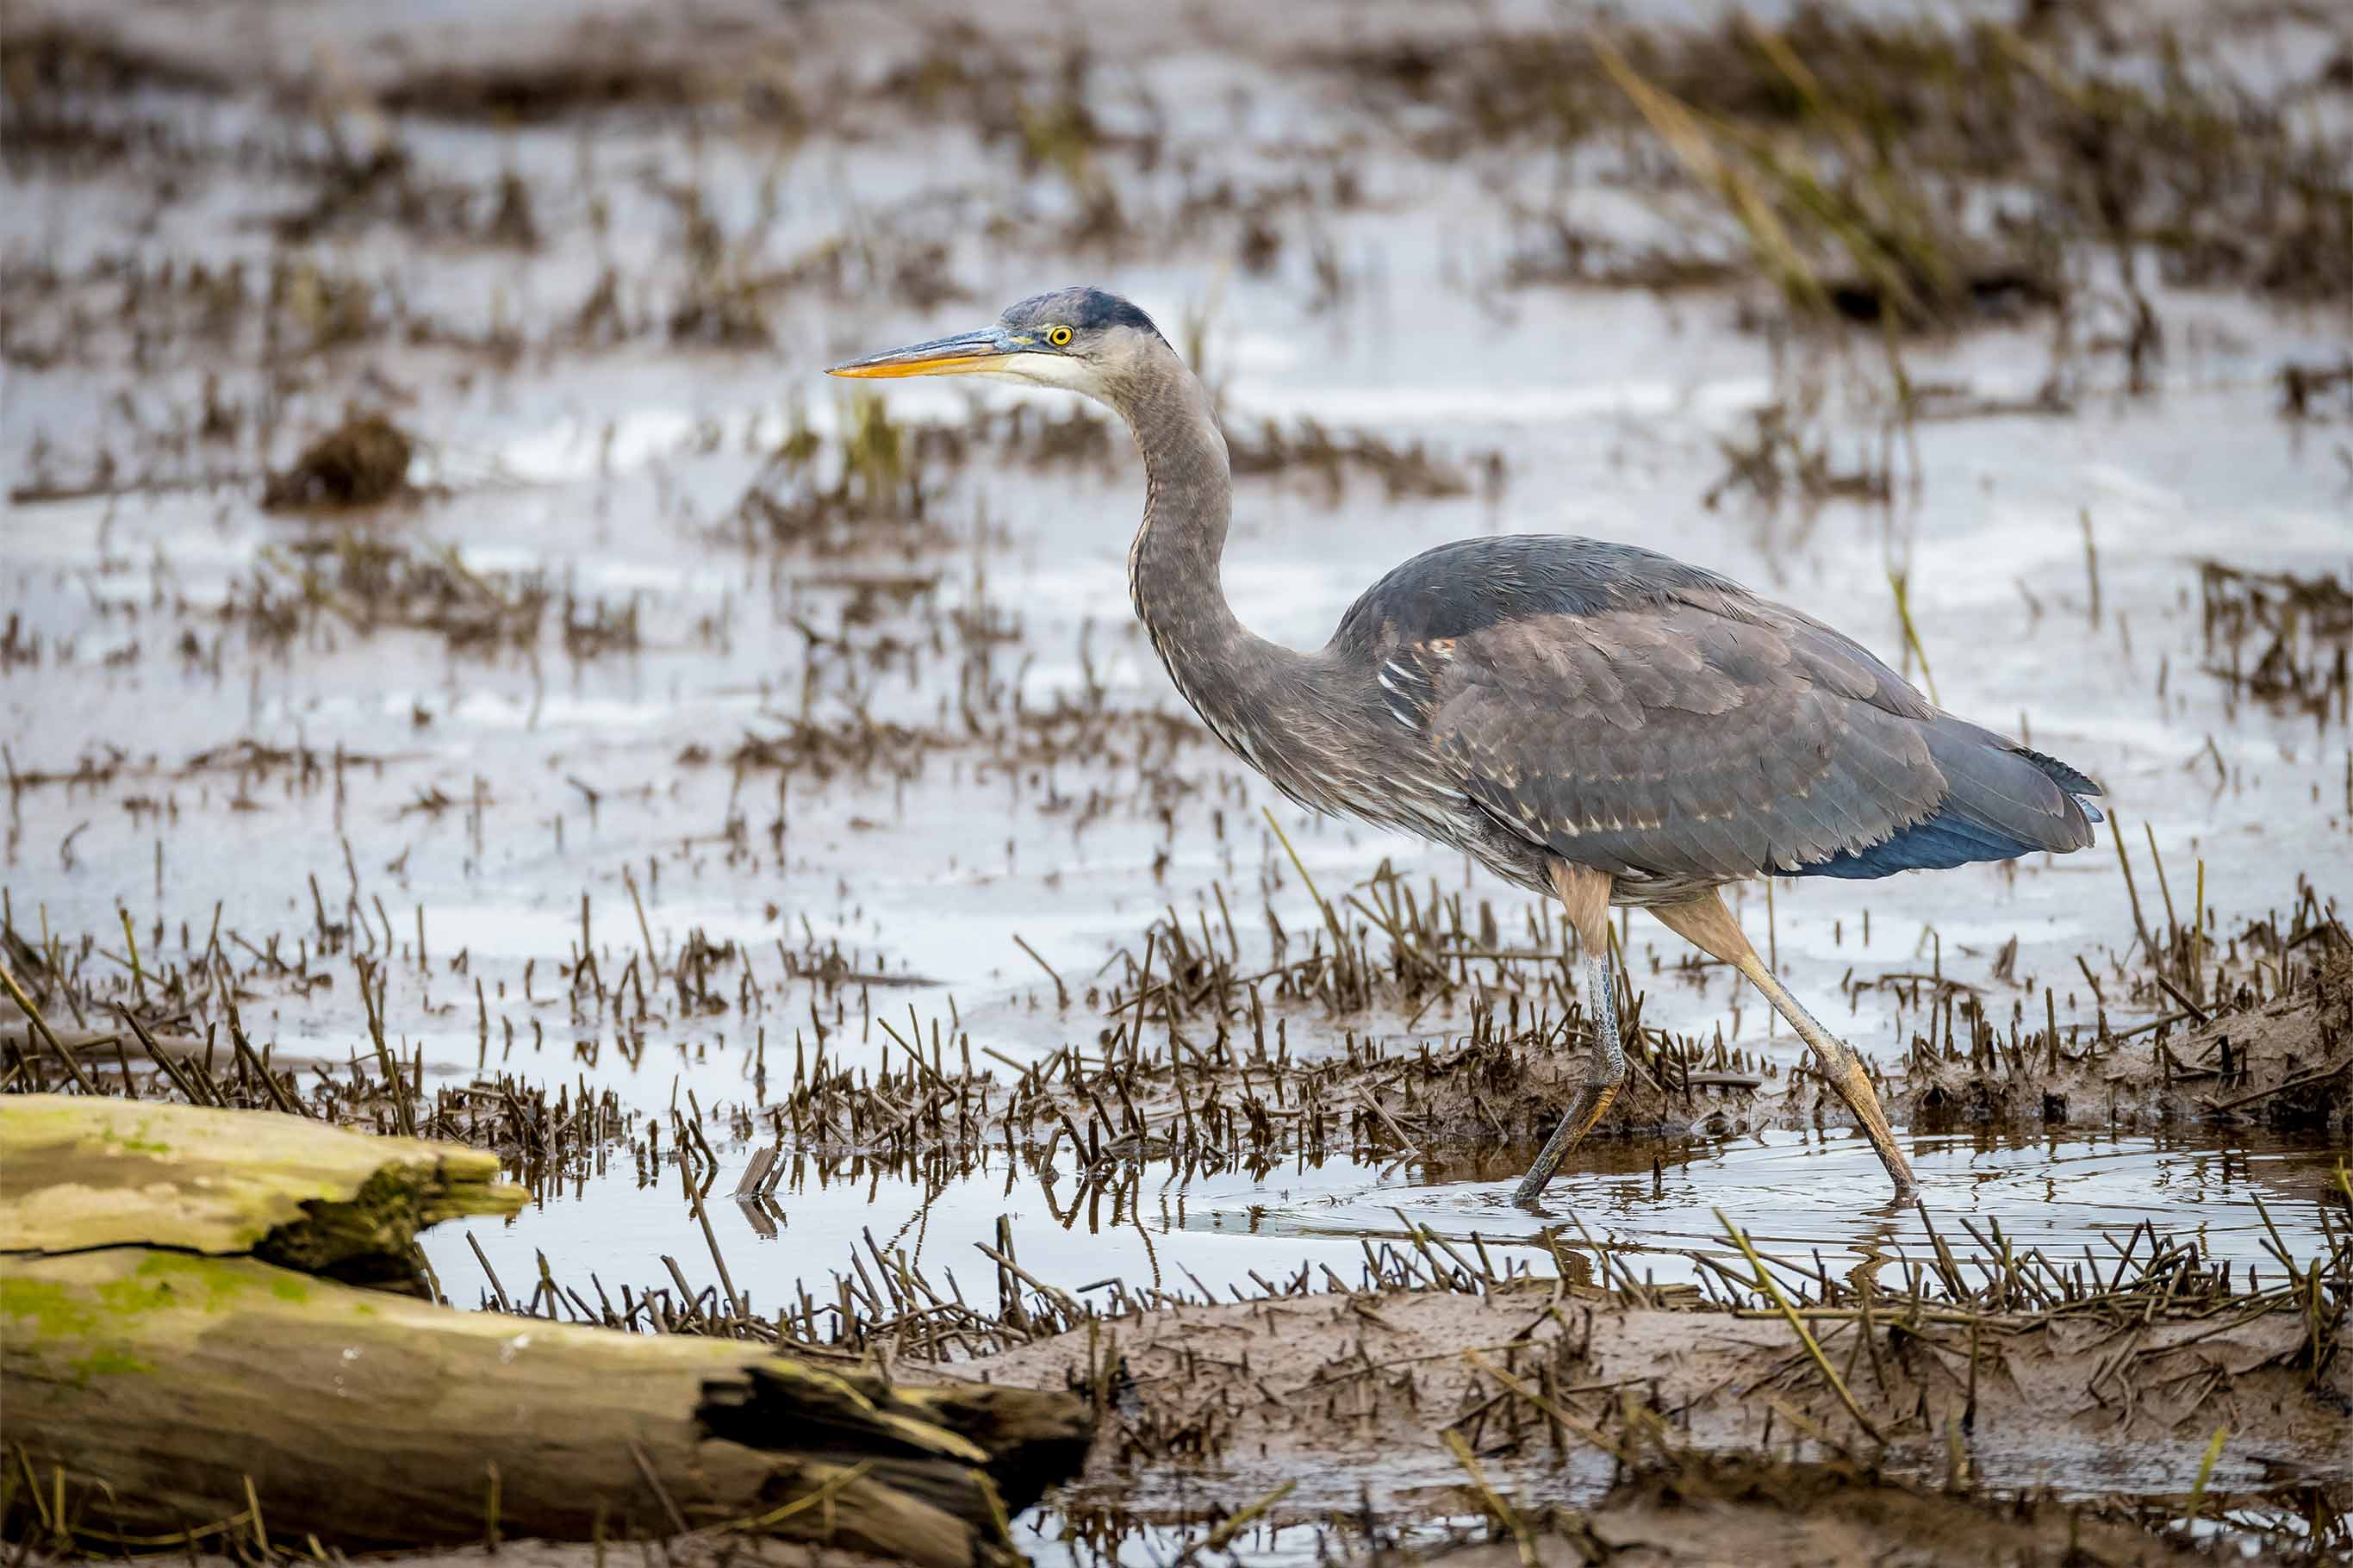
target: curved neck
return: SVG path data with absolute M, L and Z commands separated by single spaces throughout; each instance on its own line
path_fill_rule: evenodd
M 1128 425 L 1145 460 L 1147 480 L 1146 506 L 1129 553 L 1130 588 L 1135 608 L 1166 661 L 1178 649 L 1195 658 L 1242 652 L 1253 639 L 1235 617 L 1223 594 L 1220 565 L 1231 513 L 1231 474 L 1228 450 L 1204 388 L 1169 350 L 1155 353 L 1150 372 L 1115 386 L 1113 405 Z
M 1223 593 L 1220 564 L 1232 510 L 1229 456 L 1204 387 L 1170 349 L 1155 342 L 1142 363 L 1113 383 L 1104 398 L 1126 421 L 1144 457 L 1147 478 L 1146 507 L 1129 554 L 1130 586 L 1135 610 L 1178 690 L 1220 739 L 1288 793 L 1303 798 L 1303 782 L 1289 778 L 1279 746 L 1258 744 L 1261 735 L 1285 733 L 1314 713 L 1318 659 L 1253 636 L 1235 616 Z

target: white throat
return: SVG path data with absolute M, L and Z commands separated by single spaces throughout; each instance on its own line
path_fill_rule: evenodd
M 982 374 L 987 378 L 1017 384 L 1059 388 L 1095 395 L 1095 377 L 1088 365 L 1067 355 L 1033 353 L 1018 353 L 997 363 Z

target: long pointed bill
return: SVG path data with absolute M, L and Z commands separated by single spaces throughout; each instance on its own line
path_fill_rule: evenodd
M 827 374 L 846 378 L 894 378 L 974 374 L 1001 367 L 1007 360 L 1032 346 L 995 326 L 883 353 L 831 367 Z

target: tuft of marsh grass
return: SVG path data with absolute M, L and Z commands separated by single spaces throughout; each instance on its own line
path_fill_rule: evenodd
M 1798 314 L 1937 328 L 2060 301 L 2070 251 L 2089 247 L 2129 261 L 2145 256 L 2177 285 L 2242 288 L 2298 302 L 2353 300 L 2353 162 L 2343 134 L 2240 85 L 2216 58 L 2163 29 L 2120 47 L 2094 21 L 2038 12 L 2015 26 L 1889 20 L 1806 4 L 1771 28 L 1740 14 L 1704 29 L 1503 30 L 1326 53 L 1318 62 L 1375 100 L 1415 103 L 1414 133 L 1425 153 L 1455 157 L 1482 145 L 1615 146 L 1627 180 L 1662 190 L 1694 186 L 1716 206 L 1759 273 Z

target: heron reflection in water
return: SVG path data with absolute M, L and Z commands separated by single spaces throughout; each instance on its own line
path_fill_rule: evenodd
M 1324 649 L 1301 653 L 1258 637 L 1237 620 L 1220 585 L 1232 493 L 1229 454 L 1206 391 L 1139 308 L 1098 289 L 1076 288 L 1021 300 L 988 327 L 834 366 L 839 377 L 973 375 L 1081 392 L 1123 417 L 1145 457 L 1148 494 L 1128 560 L 1133 604 L 1175 686 L 1221 741 L 1293 801 L 1459 847 L 1509 880 L 1559 899 L 1587 955 L 1587 997 L 1595 1026 L 1587 1073 L 1568 1111 L 1516 1192 L 1530 1202 L 1607 1110 L 1627 1073 L 1607 958 L 1609 906 L 1635 905 L 1755 984 L 1816 1055 L 1822 1077 L 1855 1115 L 1902 1197 L 1916 1187 L 1862 1060 L 1800 1005 L 1759 959 L 1720 895 L 1724 886 L 1756 877 L 1871 878 L 2082 848 L 2092 842 L 2098 787 L 2078 770 L 1941 710 L 1854 640 L 1722 576 L 1633 545 L 1545 533 L 1474 538 L 1438 546 L 1399 565 L 1357 598 Z

